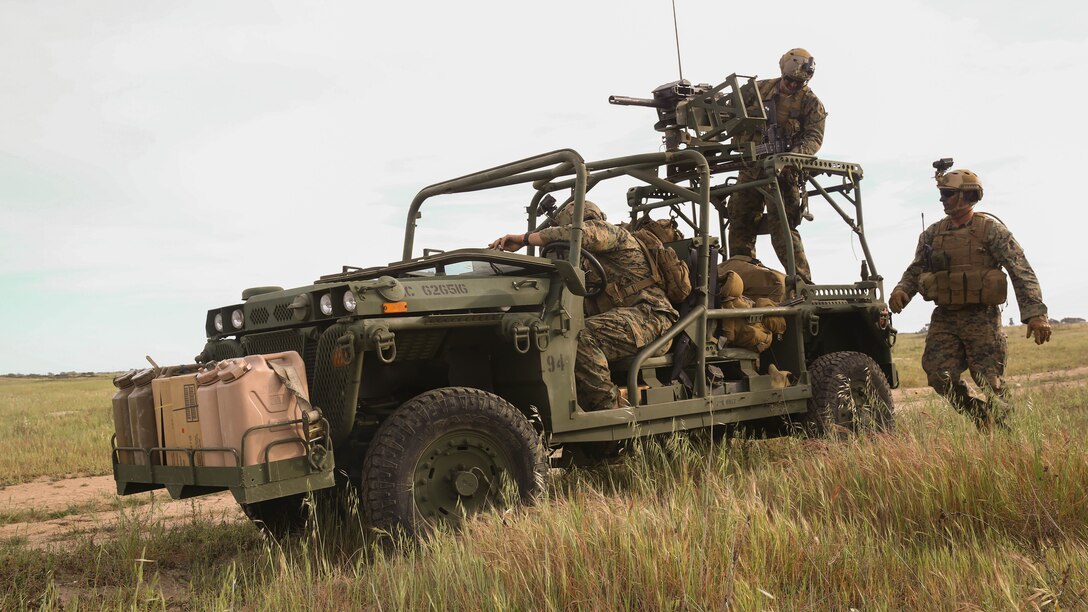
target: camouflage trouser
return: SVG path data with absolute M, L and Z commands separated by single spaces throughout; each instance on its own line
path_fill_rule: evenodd
M 755 258 L 758 224 L 764 214 L 768 218 L 771 242 L 780 261 L 785 268 L 788 245 L 782 234 L 782 221 L 775 203 L 753 188 L 733 193 L 729 201 L 729 255 L 745 255 Z M 801 207 L 799 178 L 797 172 L 787 169 L 780 176 L 778 181 L 787 217 L 789 232 L 793 242 L 797 273 L 807 282 L 811 282 L 811 271 L 797 227 L 800 223 L 802 212 Z M 741 171 L 737 183 L 745 183 L 765 178 L 764 170 L 760 167 L 752 169 L 747 168 Z
M 672 324 L 672 319 L 652 310 L 646 303 L 635 306 L 615 308 L 607 312 L 586 318 L 584 328 L 578 333 L 575 372 L 578 402 L 584 411 L 615 408 L 618 389 L 611 380 L 608 361 L 634 356 L 640 349 L 664 333 Z
M 937 307 L 933 312 L 925 343 L 922 366 L 933 389 L 947 398 L 957 410 L 970 417 L 981 428 L 993 423 L 1002 425 L 1009 414 L 1008 393 L 1003 376 L 1007 359 L 1007 341 L 1000 325 L 1000 312 L 997 306 L 968 306 L 955 310 L 945 307 Z M 965 370 L 969 370 L 974 381 L 986 395 L 986 400 L 973 397 L 961 376 Z

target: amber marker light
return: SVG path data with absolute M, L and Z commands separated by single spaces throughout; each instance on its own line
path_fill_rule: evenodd
M 408 305 L 406 301 L 400 301 L 396 302 L 389 302 L 382 305 L 383 314 L 404 313 L 408 312 Z
M 352 361 L 348 352 L 341 347 L 337 347 L 331 354 L 331 362 L 334 368 L 339 368 L 344 367 L 350 364 Z

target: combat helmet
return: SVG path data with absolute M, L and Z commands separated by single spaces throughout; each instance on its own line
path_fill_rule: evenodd
M 983 196 L 983 187 L 980 179 L 976 173 L 966 169 L 957 169 L 937 176 L 937 185 L 938 189 L 954 190 L 958 191 L 973 192 L 977 193 L 978 200 L 981 200 Z
M 795 48 L 786 52 L 781 58 L 779 62 L 782 76 L 801 81 L 807 81 L 813 77 L 815 70 L 815 61 L 813 56 L 806 50 L 802 48 Z
M 583 220 L 599 220 L 603 221 L 607 218 L 597 205 L 586 199 L 583 209 Z M 555 216 L 555 223 L 560 226 L 572 224 L 574 205 L 571 201 Z

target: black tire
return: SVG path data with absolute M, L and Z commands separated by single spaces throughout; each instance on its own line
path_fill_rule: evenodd
M 248 504 L 240 504 L 243 511 L 259 530 L 275 539 L 280 540 L 301 533 L 305 527 L 309 512 L 305 502 L 307 494 L 297 494 Z
M 463 516 L 513 503 L 529 503 L 542 491 L 549 462 L 540 437 L 524 415 L 501 397 L 473 388 L 451 387 L 428 391 L 406 402 L 382 423 L 370 445 L 363 465 L 360 496 L 363 515 L 373 527 L 392 532 L 402 530 L 410 536 L 425 533 L 436 523 L 456 525 Z M 516 486 L 516 490 L 503 495 L 504 481 Z
M 814 436 L 830 436 L 841 437 L 854 433 L 869 431 L 889 431 L 894 429 L 894 407 L 889 386 L 884 373 L 871 357 L 862 353 L 846 351 L 826 354 L 816 359 L 808 369 L 813 395 L 809 402 L 809 408 L 803 423 L 805 432 Z
M 309 520 L 314 516 L 319 518 L 340 519 L 347 515 L 346 504 L 350 482 L 337 474 L 335 486 L 312 492 L 312 502 L 307 503 L 307 492 L 248 504 L 240 504 L 242 510 L 260 531 L 277 540 L 281 540 L 304 533 Z

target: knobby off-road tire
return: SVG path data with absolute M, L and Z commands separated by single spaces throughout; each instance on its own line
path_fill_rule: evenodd
M 320 519 L 338 520 L 347 515 L 347 499 L 350 482 L 337 474 L 335 486 L 312 492 L 312 502 L 307 503 L 307 494 L 303 493 L 247 504 L 240 504 L 242 510 L 259 530 L 277 540 L 281 540 L 304 533 L 309 520 L 313 517 Z
M 804 430 L 808 435 L 842 437 L 867 431 L 888 431 L 894 429 L 894 408 L 888 383 L 883 372 L 871 357 L 862 353 L 846 351 L 827 354 L 816 359 L 808 369 L 813 395 L 809 402 L 809 408 L 803 423 Z
M 424 534 L 437 523 L 456 525 L 463 517 L 495 507 L 531 502 L 543 489 L 549 462 L 539 435 L 523 414 L 505 400 L 493 394 L 473 388 L 451 387 L 428 391 L 406 402 L 381 424 L 369 448 L 363 465 L 360 497 L 364 516 L 373 527 L 392 532 L 401 530 L 410 536 Z

